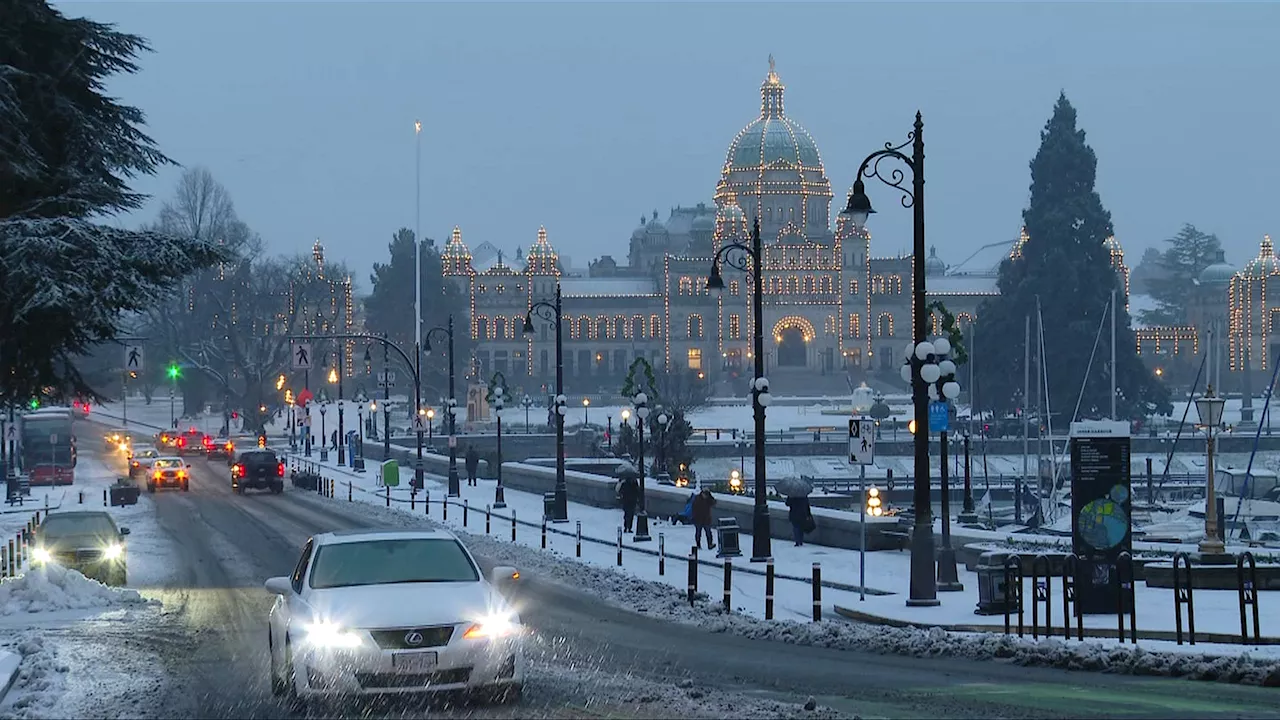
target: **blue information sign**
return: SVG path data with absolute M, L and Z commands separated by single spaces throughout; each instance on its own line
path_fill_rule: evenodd
M 949 407 L 947 403 L 939 401 L 932 401 L 929 406 L 929 428 L 931 432 L 944 432 L 949 430 Z

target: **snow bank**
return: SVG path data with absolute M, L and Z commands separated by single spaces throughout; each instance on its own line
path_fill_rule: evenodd
M 68 666 L 59 660 L 53 643 L 46 643 L 44 637 L 36 632 L 25 632 L 6 643 L 7 647 L 20 654 L 22 659 L 11 693 L 11 698 L 3 711 L 3 717 L 26 718 L 41 718 L 58 700 L 64 691 L 67 683 Z
M 49 565 L 31 569 L 24 575 L 0 581 L 0 614 L 39 613 L 66 610 L 95 609 L 131 605 L 142 605 L 151 602 L 143 598 L 137 591 L 109 587 L 95 580 L 88 579 L 79 572 L 55 565 Z

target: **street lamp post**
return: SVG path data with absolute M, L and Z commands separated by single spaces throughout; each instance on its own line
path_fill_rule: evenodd
M 647 419 L 650 413 L 647 394 L 643 392 L 637 392 L 632 398 L 637 419 L 638 438 L 639 482 L 640 489 L 638 511 L 635 516 L 636 528 L 633 538 L 633 542 L 645 542 L 651 540 L 647 513 L 644 450 L 644 431 Z
M 423 333 L 423 354 L 429 356 L 431 352 L 431 336 L 436 333 L 443 333 L 447 336 L 448 370 L 448 385 L 449 395 L 446 407 L 449 425 L 449 448 L 448 493 L 449 497 L 460 497 L 460 486 L 457 465 L 457 451 L 456 424 L 457 404 L 455 392 L 455 362 L 454 323 L 453 316 L 449 315 L 446 327 L 435 327 Z M 415 470 L 415 483 L 418 488 L 422 488 L 422 433 L 418 431 L 418 461 Z M 421 406 L 420 396 L 417 402 L 417 409 Z
M 319 406 L 319 410 L 321 417 L 321 425 L 320 462 L 327 462 L 328 458 L 328 440 L 325 434 L 326 430 L 325 422 L 325 418 L 327 410 L 327 401 L 323 401 Z
M 427 419 L 428 444 L 432 449 L 433 453 L 435 451 L 434 446 L 434 421 L 436 414 L 434 408 L 427 408 L 424 414 Z
M 497 422 L 497 459 L 495 499 L 492 508 L 501 509 L 506 507 L 502 477 L 502 465 L 503 461 L 502 446 L 502 417 L 501 413 L 504 407 L 507 390 L 505 376 L 500 372 L 495 372 L 490 381 L 489 385 L 488 400 L 495 411 Z
M 525 418 L 526 434 L 531 434 L 531 429 L 529 415 L 530 408 L 533 404 L 533 401 L 530 395 L 526 393 L 522 399 L 521 403 L 525 411 Z
M 560 284 L 556 284 L 554 304 L 543 301 L 532 303 L 526 315 L 522 330 L 526 335 L 534 332 L 532 320 L 534 316 L 555 324 L 556 373 L 556 395 L 554 399 L 556 423 L 556 479 L 552 522 L 568 522 L 565 472 L 564 424 L 567 400 L 564 394 L 563 379 L 562 309 Z
M 1223 541 L 1219 539 L 1219 523 L 1222 519 L 1217 516 L 1215 485 L 1215 434 L 1222 421 L 1225 399 L 1215 395 L 1212 384 L 1208 384 L 1204 395 L 1195 401 L 1202 428 L 1206 434 L 1207 451 L 1206 456 L 1206 487 L 1205 524 L 1204 535 L 1199 544 L 1198 560 L 1203 565 L 1222 565 L 1231 563 L 1234 559 L 1226 553 Z
M 875 212 L 865 192 L 864 176 L 876 178 L 903 193 L 902 204 L 913 210 L 913 347 L 924 343 L 928 331 L 929 313 L 927 308 L 925 280 L 924 153 L 922 115 L 917 111 L 913 129 L 906 142 L 896 146 L 890 144 L 866 157 L 860 164 L 846 208 L 841 214 L 849 216 L 858 232 L 863 229 L 869 215 Z M 934 606 L 939 605 L 934 567 L 928 438 L 928 400 L 924 381 L 916 374 L 911 381 L 915 424 L 923 430 L 914 436 L 914 523 L 911 548 L 909 606 Z M 886 158 L 892 158 L 907 166 L 913 176 L 911 189 L 904 186 L 904 174 L 896 168 L 886 176 L 880 174 L 879 163 Z M 909 145 L 912 153 L 910 158 L 901 151 Z
M 657 451 L 657 462 L 660 474 L 667 472 L 667 463 L 665 443 L 667 425 L 670 421 L 671 417 L 660 407 L 658 413 L 655 419 L 659 433 L 659 439 Z
M 608 444 L 608 451 L 611 456 L 613 453 L 612 430 L 612 416 L 607 414 L 607 424 L 606 437 Z
M 590 402 L 589 398 L 584 397 L 582 402 L 584 409 L 584 428 L 589 424 L 589 416 L 588 414 L 589 410 Z
M 767 500 L 765 444 L 766 439 L 765 409 L 772 401 L 768 379 L 764 375 L 764 362 L 762 296 L 763 277 L 760 220 L 758 216 L 754 220 L 750 247 L 737 242 L 724 245 L 715 255 L 707 281 L 707 289 L 723 291 L 724 283 L 720 270 L 721 261 L 732 268 L 748 272 L 753 285 L 753 336 L 754 376 L 751 387 L 754 414 L 755 476 L 755 491 L 752 530 L 753 541 L 752 562 L 763 562 L 771 557 L 771 530 Z

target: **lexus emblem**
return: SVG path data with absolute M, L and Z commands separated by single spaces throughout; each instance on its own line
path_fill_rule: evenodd
M 411 630 L 404 635 L 404 642 L 410 646 L 420 646 L 424 640 L 423 634 L 419 631 L 415 630 Z

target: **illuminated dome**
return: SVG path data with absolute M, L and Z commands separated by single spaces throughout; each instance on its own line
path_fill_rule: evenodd
M 1214 262 L 1203 270 L 1198 279 L 1200 286 L 1209 288 L 1226 287 L 1234 276 L 1236 271 L 1233 267 L 1226 262 L 1224 251 L 1218 249 Z
M 558 257 L 554 249 L 548 241 L 547 232 L 544 227 L 539 227 L 536 243 L 529 249 L 526 259 L 526 271 L 532 274 L 559 274 Z
M 449 240 L 441 254 L 443 272 L 448 275 L 465 275 L 472 273 L 472 254 L 463 241 L 461 232 L 459 227 L 455 226 Z
M 1262 241 L 1259 254 L 1256 258 L 1250 261 L 1241 272 L 1246 279 L 1253 280 L 1260 280 L 1272 275 L 1280 275 L 1280 264 L 1277 260 L 1271 238 L 1267 234 Z
M 791 226 L 789 236 L 798 232 L 808 239 L 815 240 L 829 236 L 829 214 L 832 194 L 815 141 L 804 128 L 784 113 L 784 88 L 770 56 L 770 69 L 761 87 L 760 115 L 740 131 L 730 144 L 715 195 L 716 203 L 723 207 L 734 196 L 748 217 L 760 215 L 762 238 L 775 241 L 784 228 Z

